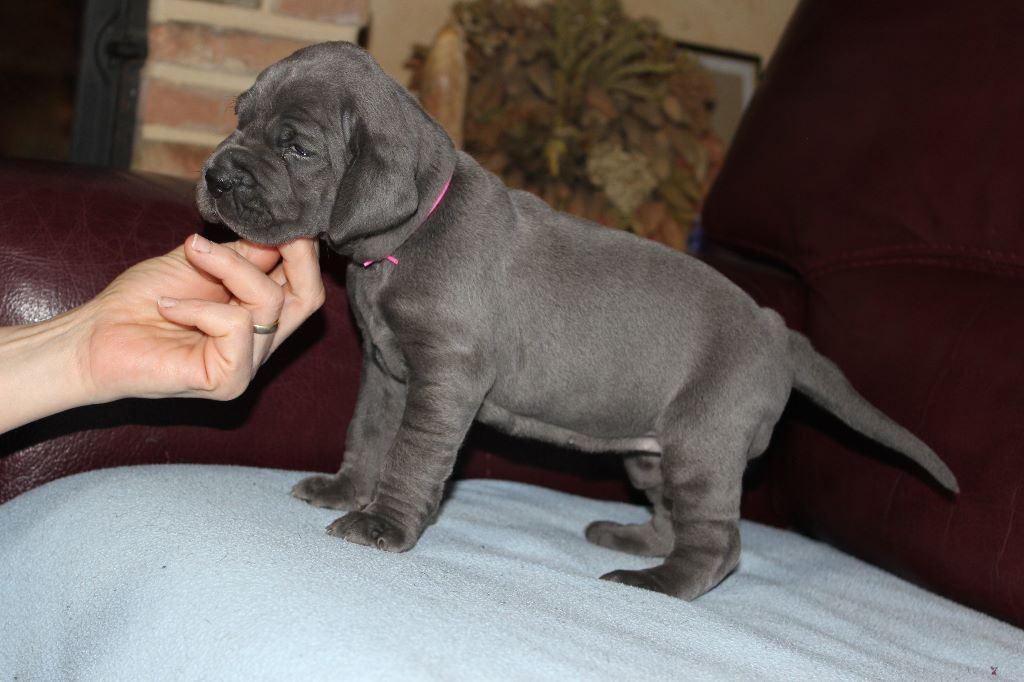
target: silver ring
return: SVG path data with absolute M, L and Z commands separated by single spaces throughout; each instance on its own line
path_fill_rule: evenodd
M 261 335 L 272 334 L 276 332 L 278 328 L 278 321 L 276 321 L 270 325 L 265 325 L 253 324 L 253 330 L 254 334 Z

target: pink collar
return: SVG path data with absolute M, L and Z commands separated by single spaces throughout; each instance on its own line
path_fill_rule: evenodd
M 447 192 L 451 183 L 452 177 L 449 177 L 448 181 L 445 184 L 440 193 L 434 201 L 423 222 L 426 222 L 440 203 Z M 397 266 L 399 263 L 398 259 L 392 255 L 388 255 L 379 259 L 371 259 L 363 262 L 362 265 L 365 269 L 376 262 L 388 261 Z

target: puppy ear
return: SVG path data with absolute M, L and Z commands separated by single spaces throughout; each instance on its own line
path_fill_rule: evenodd
M 340 182 L 332 212 L 329 236 L 334 249 L 351 256 L 358 262 L 381 258 L 393 251 L 425 220 L 435 199 L 439 196 L 454 169 L 456 154 L 452 142 L 441 126 L 425 112 L 415 99 L 374 64 L 370 81 L 360 85 L 357 93 L 342 104 L 340 127 L 348 163 Z
M 384 231 L 397 227 L 415 213 L 419 199 L 415 178 L 415 158 L 410 148 L 401 142 L 394 144 L 372 130 L 372 124 L 363 119 L 353 123 L 348 139 L 348 154 L 351 160 L 342 177 L 332 215 L 332 231 L 339 235 L 344 234 L 349 240 L 369 230 L 373 232 Z M 352 119 L 351 112 L 345 112 L 343 119 Z

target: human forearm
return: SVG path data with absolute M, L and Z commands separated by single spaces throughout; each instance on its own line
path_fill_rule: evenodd
M 198 397 L 225 400 L 237 397 L 246 387 L 257 369 L 281 342 L 324 302 L 315 242 L 300 240 L 274 249 L 241 242 L 218 246 L 196 235 L 171 253 L 141 262 L 121 275 L 96 297 L 79 308 L 40 324 L 0 328 L 0 432 L 75 406 L 105 402 L 125 397 Z M 256 331 L 256 325 L 272 332 Z
M 89 307 L 86 306 L 37 324 L 0 328 L 0 433 L 53 413 L 93 401 L 82 377 L 82 349 L 88 326 Z

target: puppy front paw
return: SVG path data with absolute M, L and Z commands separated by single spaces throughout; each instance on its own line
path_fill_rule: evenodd
M 290 494 L 316 507 L 344 510 L 353 510 L 365 506 L 366 500 L 360 500 L 354 485 L 346 476 L 338 475 L 314 475 L 301 480 L 290 490 Z
M 328 534 L 355 543 L 391 552 L 403 552 L 414 546 L 418 538 L 418 534 L 407 529 L 400 524 L 379 513 L 365 510 L 351 512 L 336 520 L 327 527 Z

